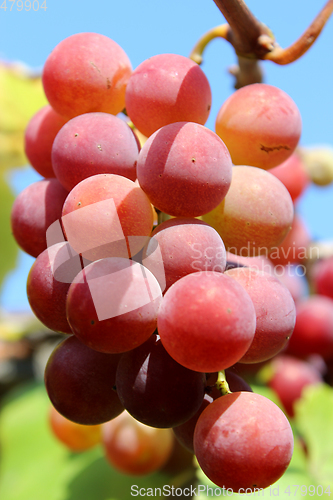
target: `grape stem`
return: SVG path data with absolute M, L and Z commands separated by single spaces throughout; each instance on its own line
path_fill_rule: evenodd
M 221 393 L 222 395 L 231 394 L 231 392 L 225 376 L 225 370 L 218 372 L 218 375 L 217 380 L 215 384 L 217 388 Z
M 233 46 L 238 57 L 238 66 L 233 67 L 230 71 L 236 78 L 235 89 L 253 83 L 261 83 L 262 75 L 258 60 L 269 60 L 280 65 L 290 64 L 300 58 L 313 44 L 318 37 L 333 11 L 333 0 L 328 0 L 320 12 L 301 36 L 291 45 L 287 48 L 281 48 L 269 28 L 255 17 L 248 8 L 243 0 L 213 0 L 228 23 L 213 28 L 204 34 L 196 44 L 189 57 L 200 65 L 203 60 L 203 52 L 207 45 L 215 38 L 224 38 Z

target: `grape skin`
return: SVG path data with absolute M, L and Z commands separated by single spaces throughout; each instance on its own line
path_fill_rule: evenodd
M 63 204 L 68 195 L 68 191 L 64 189 L 57 179 L 51 178 L 35 182 L 24 189 L 16 198 L 12 208 L 11 217 L 11 223 L 13 235 L 20 247 L 27 253 L 34 257 L 36 257 L 47 248 L 46 231 L 51 224 L 61 218 Z
M 237 492 L 242 489 L 266 488 L 278 480 L 283 474 L 287 468 L 291 459 L 293 450 L 293 434 L 289 423 L 283 412 L 270 400 L 260 395 L 248 392 L 236 392 L 217 399 L 206 408 L 198 419 L 194 434 L 194 448 L 197 459 L 204 473 L 217 485 Z
M 123 110 L 125 106 L 125 91 L 127 83 L 132 72 L 131 64 L 124 50 L 113 40 L 103 35 L 89 32 L 75 34 L 64 39 L 56 46 L 48 57 L 44 65 L 42 77 L 43 86 L 47 99 L 56 112 L 69 119 L 81 114 L 89 112 L 107 112 L 115 115 Z
M 229 152 L 219 137 L 210 130 L 196 123 L 188 122 L 179 122 L 164 126 L 153 134 L 149 138 L 140 151 L 137 164 L 137 175 L 140 186 L 145 192 L 153 205 L 162 212 L 178 217 L 196 217 L 208 212 L 217 206 L 226 195 L 230 185 L 232 172 L 232 166 Z
M 217 134 L 225 143 L 229 150 L 234 165 L 246 165 L 258 167 L 267 170 L 280 164 L 288 158 L 294 151 L 300 139 L 302 124 L 300 113 L 295 103 L 290 96 L 280 89 L 271 85 L 257 83 L 243 87 L 232 94 L 223 104 L 217 116 L 215 128 Z
M 157 326 L 164 347 L 175 360 L 189 369 L 209 373 L 219 371 L 231 366 L 239 360 L 249 348 L 254 336 L 256 321 L 255 309 L 249 295 L 239 283 L 225 274 L 208 271 L 203 271 L 190 274 L 182 278 L 172 285 L 165 295 L 159 310 Z
M 204 125 L 208 118 L 211 106 L 211 91 L 209 83 L 202 69 L 189 58 L 175 54 L 159 54 L 148 59 L 140 64 L 134 71 L 129 80 L 126 90 L 126 110 L 132 121 L 142 134 L 148 137 L 162 127 L 171 123 L 185 121 L 198 123 Z
M 241 165 L 233 167 L 232 180 L 229 191 L 224 199 L 217 207 L 207 214 L 203 215 L 202 219 L 212 226 L 219 233 L 223 240 L 227 251 L 245 257 L 253 257 L 261 254 L 267 256 L 272 249 L 280 244 L 289 232 L 293 221 L 294 213 L 294 208 L 292 200 L 288 191 L 281 181 L 267 171 L 254 167 Z
M 121 175 L 133 181 L 136 179 L 136 163 L 139 150 L 136 139 L 131 129 L 126 122 L 115 116 L 105 113 L 86 113 L 72 119 L 63 126 L 55 138 L 52 149 L 52 163 L 55 174 L 61 184 L 69 191 L 82 180 L 93 175 L 106 173 Z

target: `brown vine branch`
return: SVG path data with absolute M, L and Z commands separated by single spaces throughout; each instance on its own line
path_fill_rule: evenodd
M 229 41 L 231 42 L 237 53 L 244 54 L 253 52 L 253 48 L 256 46 L 259 36 L 267 32 L 263 30 L 263 25 L 258 21 L 245 4 L 243 0 L 213 0 L 231 27 L 230 37 Z
M 318 37 L 333 11 L 333 0 L 328 0 L 328 1 L 320 12 L 308 28 L 298 40 L 289 47 L 285 49 L 277 46 L 270 52 L 264 55 L 263 59 L 270 60 L 280 65 L 288 64 L 297 60 L 309 49 Z

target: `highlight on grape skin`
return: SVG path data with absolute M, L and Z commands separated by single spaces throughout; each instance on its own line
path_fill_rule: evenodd
M 189 58 L 175 54 L 158 54 L 141 63 L 133 72 L 129 80 L 126 90 L 126 110 L 133 123 L 141 133 L 148 137 L 163 126 L 177 122 L 194 122 L 204 125 L 208 118 L 212 100 L 210 85 L 202 69 Z
M 256 83 L 242 88 L 233 93 L 223 104 L 217 116 L 215 129 L 217 134 L 225 143 L 229 150 L 234 165 L 247 165 L 262 168 L 266 170 L 281 164 L 293 153 L 300 139 L 302 125 L 300 113 L 295 103 L 290 96 L 280 89 L 271 85 L 260 83 Z

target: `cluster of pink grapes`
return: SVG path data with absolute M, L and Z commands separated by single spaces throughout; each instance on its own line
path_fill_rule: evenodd
M 199 66 L 186 57 L 173 54 L 157 55 L 143 62 L 133 71 L 127 55 L 113 40 L 95 33 L 80 33 L 61 41 L 45 62 L 42 79 L 49 105 L 40 110 L 30 121 L 25 134 L 25 149 L 31 165 L 45 178 L 29 186 L 17 197 L 12 212 L 12 232 L 22 249 L 36 258 L 28 277 L 27 294 L 33 313 L 51 330 L 70 335 L 58 345 L 49 358 L 45 372 L 46 389 L 56 411 L 70 421 L 86 427 L 115 423 L 104 432 L 108 458 L 118 469 L 132 473 L 149 473 L 163 464 L 171 452 L 170 429 L 187 449 L 194 453 L 203 471 L 216 485 L 234 490 L 265 488 L 277 481 L 287 469 L 293 450 L 293 435 L 287 417 L 272 401 L 252 392 L 248 384 L 228 369 L 236 365 L 263 363 L 284 350 L 295 327 L 296 309 L 291 292 L 272 272 L 273 265 L 267 256 L 281 247 L 294 222 L 293 194 L 279 178 L 284 169 L 301 179 L 295 151 L 301 132 L 301 116 L 293 100 L 278 88 L 264 84 L 249 85 L 235 92 L 222 106 L 216 120 L 216 133 L 204 127 L 211 108 L 210 84 Z M 139 446 L 129 458 L 121 442 L 130 436 L 147 444 L 154 428 L 156 448 L 143 451 Z M 137 421 L 136 433 L 118 430 L 130 415 Z

